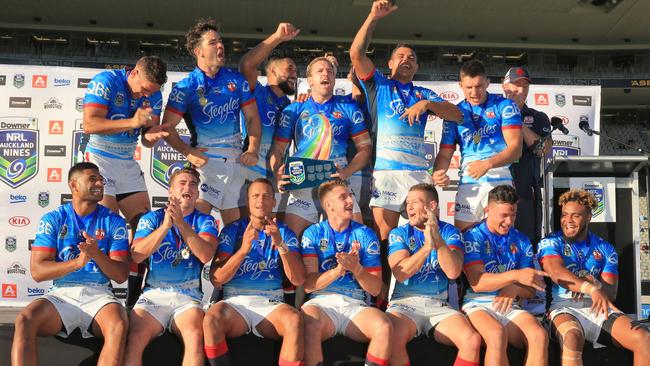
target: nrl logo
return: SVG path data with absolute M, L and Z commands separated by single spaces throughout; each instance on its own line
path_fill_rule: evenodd
M 289 163 L 289 178 L 291 183 L 298 185 L 305 181 L 305 170 L 304 165 L 302 161 L 295 161 Z

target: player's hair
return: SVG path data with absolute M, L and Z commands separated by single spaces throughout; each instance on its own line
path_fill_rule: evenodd
M 267 185 L 274 193 L 274 187 L 272 183 L 269 179 L 262 177 L 258 178 L 257 178 L 250 183 L 247 187 L 246 192 L 247 196 L 253 184 L 258 183 L 264 184 Z
M 91 169 L 96 171 L 99 172 L 99 169 L 97 165 L 91 162 L 78 162 L 69 169 L 68 174 L 68 182 L 70 182 L 74 177 L 76 174 L 81 173 L 85 170 Z
M 439 202 L 439 196 L 436 188 L 433 184 L 425 183 L 420 183 L 415 185 L 414 185 L 410 188 L 408 192 L 417 191 L 423 192 L 431 199 L 436 202 Z
M 517 203 L 519 199 L 518 195 L 513 187 L 509 185 L 499 185 L 494 188 L 489 192 L 488 197 L 488 203 L 492 202 L 499 203 L 513 204 L 513 205 Z
M 578 189 L 573 189 L 566 192 L 561 195 L 558 202 L 560 206 L 564 206 L 567 202 L 575 202 L 587 208 L 590 212 L 596 209 L 598 205 L 598 203 L 593 194 L 587 191 Z
M 486 76 L 486 71 L 484 65 L 480 60 L 476 59 L 472 59 L 463 63 L 460 69 L 460 78 L 467 77 L 473 78 L 479 76 Z
M 415 56 L 416 62 L 417 60 L 417 54 L 414 47 L 408 43 L 400 42 L 395 46 L 391 52 L 390 58 L 392 58 L 399 48 L 407 48 L 411 50 Z
M 167 67 L 166 63 L 162 59 L 157 56 L 146 56 L 139 59 L 136 65 L 144 74 L 147 80 L 156 84 L 161 85 L 165 84 L 167 81 Z
M 279 52 L 271 55 L 266 61 L 264 67 L 264 69 L 267 75 L 268 75 L 270 68 L 279 61 L 286 59 L 293 60 L 289 54 L 285 52 Z
M 312 60 L 308 65 L 306 71 L 306 77 L 310 77 L 313 66 L 314 65 L 318 62 L 323 61 L 327 62 L 332 68 L 336 74 L 336 69 L 335 65 L 333 65 L 331 61 L 329 61 L 326 57 L 322 56 L 321 57 L 317 57 Z
M 204 33 L 211 31 L 220 32 L 219 25 L 214 19 L 210 18 L 199 18 L 194 25 L 192 25 L 185 35 L 186 42 L 185 46 L 190 55 L 195 58 L 194 49 L 198 46 L 201 41 L 201 38 Z
M 344 181 L 340 179 L 333 179 L 335 180 L 328 181 L 321 184 L 318 189 L 318 194 L 320 202 L 322 203 L 325 196 L 334 189 L 334 188 L 339 186 L 347 188 L 348 184 Z
M 189 174 L 193 176 L 197 179 L 197 183 L 200 183 L 201 179 L 200 178 L 200 173 L 195 169 L 191 167 L 184 167 L 180 169 L 178 169 L 172 173 L 169 179 L 169 185 L 171 185 L 176 177 L 183 173 Z

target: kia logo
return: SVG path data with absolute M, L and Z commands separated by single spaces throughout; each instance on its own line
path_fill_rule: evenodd
M 456 92 L 450 91 L 446 91 L 448 92 L 443 92 L 439 94 L 440 97 L 448 101 L 453 101 L 458 99 L 459 97 L 459 96 Z
M 30 224 L 30 220 L 28 217 L 22 216 L 14 216 L 9 219 L 9 224 L 16 227 L 22 227 L 27 226 Z
M 563 125 L 565 125 L 569 124 L 569 120 L 568 117 L 560 115 L 555 115 L 557 116 L 553 116 L 559 118 L 562 120 Z

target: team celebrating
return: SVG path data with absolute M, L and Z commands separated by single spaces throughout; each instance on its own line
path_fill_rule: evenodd
M 531 77 L 521 66 L 510 69 L 503 80 L 504 96 L 488 93 L 489 80 L 480 60 L 466 61 L 459 70 L 459 82 L 465 98 L 454 106 L 431 90 L 412 84 L 419 65 L 413 46 L 398 44 L 388 60 L 389 75 L 384 75 L 366 54 L 374 31 L 380 21 L 398 9 L 389 0 L 377 0 L 357 33 L 350 48 L 354 92 L 346 96 L 334 95 L 338 63 L 332 56 L 315 57 L 305 69 L 310 93 L 292 102 L 299 71 L 291 57 L 274 53 L 277 46 L 295 38 L 301 30 L 286 22 L 243 57 L 238 70 L 226 68 L 225 48 L 215 21 L 201 18 L 186 34 L 186 47 L 196 61 L 196 69 L 174 85 L 164 108 L 160 89 L 167 80 L 165 62 L 154 56 L 141 57 L 133 69 L 102 71 L 90 81 L 84 101 L 84 137 L 79 154 L 84 158 L 67 173 L 72 200 L 42 217 L 31 252 L 31 274 L 36 281 L 54 281 L 49 293 L 29 304 L 17 317 L 11 356 L 13 365 L 38 365 L 37 337 L 69 334 L 78 328 L 83 337 L 103 337 L 99 365 L 141 365 L 146 346 L 168 329 L 183 341 L 183 365 L 230 366 L 228 339 L 248 333 L 281 341 L 278 365 L 324 365 L 323 342 L 337 334 L 368 345 L 365 366 L 411 365 L 407 344 L 420 334 L 457 349 L 454 366 L 508 366 L 507 346 L 525 349 L 525 365 L 547 365 L 549 341 L 559 342 L 562 366 L 581 365 L 585 340 L 597 347 L 612 345 L 633 351 L 634 365 L 650 365 L 650 335 L 614 306 L 618 282 L 618 257 L 614 246 L 588 230 L 596 199 L 584 190 L 570 190 L 559 197 L 561 229 L 541 239 L 531 212 L 541 211 L 539 164 L 550 145 L 538 146 L 541 138 L 551 132 L 548 116 L 525 105 Z M 142 171 L 134 156 L 138 140 L 147 148 L 162 139 L 187 158 L 188 164 L 170 174 L 167 207 L 152 211 Z M 330 180 L 315 187 L 288 190 L 286 156 L 331 161 L 334 170 Z M 460 172 L 453 224 L 441 221 L 437 188 L 451 183 L 447 173 L 457 146 L 460 152 Z M 430 114 L 443 120 L 443 134 L 431 175 L 424 149 L 425 125 Z M 544 290 L 551 284 L 544 321 L 526 309 L 525 302 Z M 209 304 L 202 303 L 201 276 L 205 264 L 216 293 Z M 129 280 L 127 308 L 112 294 L 111 281 L 122 283 Z M 452 281 L 463 289 L 458 307 L 449 302 Z M 285 302 L 286 289 L 304 289 L 305 299 Z M 189 144 L 180 137 L 175 128 L 183 119 L 191 133 Z M 363 187 L 363 171 L 372 175 L 372 194 Z M 365 226 L 361 208 L 368 204 L 372 217 Z M 221 231 L 211 213 L 219 210 L 223 225 Z M 263 64 L 267 83 L 258 82 L 258 70 Z

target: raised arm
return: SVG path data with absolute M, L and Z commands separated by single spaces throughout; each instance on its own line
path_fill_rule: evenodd
M 373 71 L 375 66 L 371 60 L 367 57 L 366 52 L 370 42 L 371 37 L 378 21 L 398 9 L 396 5 L 391 5 L 389 1 L 385 0 L 373 2 L 370 13 L 358 31 L 354 39 L 350 49 L 350 58 L 357 75 L 361 78 L 367 78 Z

